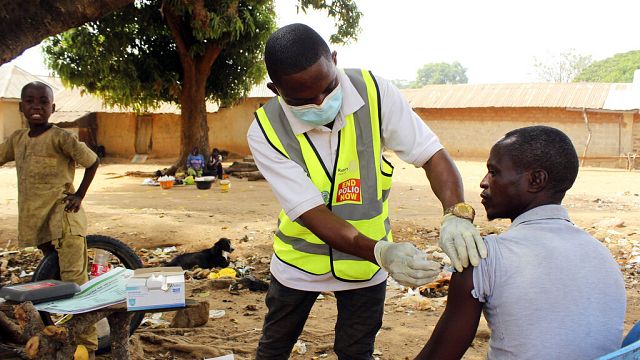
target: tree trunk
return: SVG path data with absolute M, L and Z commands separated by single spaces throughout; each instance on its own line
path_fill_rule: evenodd
M 181 63 L 183 74 L 183 80 L 180 99 L 181 111 L 181 149 L 179 158 L 175 164 L 164 172 L 168 174 L 174 174 L 177 169 L 183 168 L 188 155 L 195 146 L 199 151 L 206 159 L 210 151 L 209 146 L 208 128 L 206 106 L 206 84 L 213 64 L 221 52 L 221 48 L 216 43 L 208 43 L 204 51 L 201 55 L 192 56 L 190 49 L 195 43 L 191 35 L 193 31 L 190 24 L 177 14 L 169 2 L 165 1 L 161 8 L 168 26 L 176 42 L 176 47 Z
M 38 44 L 47 37 L 61 33 L 67 30 L 101 18 L 133 2 L 133 0 L 35 0 L 27 2 L 11 0 L 0 0 L 0 65 L 9 61 L 21 54 L 25 50 Z
M 209 131 L 207 120 L 205 88 L 207 74 L 199 74 L 193 61 L 187 67 L 183 62 L 184 80 L 181 96 L 181 147 L 179 159 L 177 163 L 178 168 L 184 166 L 187 157 L 194 147 L 197 147 L 200 153 L 207 157 L 209 153 L 209 139 L 208 135 Z

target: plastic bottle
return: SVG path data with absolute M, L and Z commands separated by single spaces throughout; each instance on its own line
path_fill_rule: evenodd
M 93 278 L 102 275 L 110 270 L 109 262 L 109 258 L 110 254 L 106 251 L 101 249 L 96 249 L 94 253 L 93 261 L 91 265 L 90 272 L 90 277 Z

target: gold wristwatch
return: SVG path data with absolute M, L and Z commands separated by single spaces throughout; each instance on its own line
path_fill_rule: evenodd
M 470 204 L 463 202 L 454 205 L 450 207 L 444 211 L 444 215 L 451 214 L 457 217 L 463 218 L 473 222 L 475 217 L 475 210 Z

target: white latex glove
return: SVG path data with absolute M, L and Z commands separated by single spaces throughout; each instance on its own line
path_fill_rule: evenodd
M 451 214 L 448 214 L 443 217 L 440 233 L 439 245 L 451 260 L 456 270 L 460 272 L 471 263 L 474 267 L 480 263 L 480 258 L 485 258 L 487 255 L 487 250 L 481 235 L 472 222 L 467 219 L 461 218 Z
M 384 269 L 400 284 L 404 286 L 415 287 L 434 281 L 441 271 L 440 264 L 427 259 L 425 254 L 410 243 L 393 243 L 385 241 L 378 241 L 374 249 L 375 258 L 378 264 Z

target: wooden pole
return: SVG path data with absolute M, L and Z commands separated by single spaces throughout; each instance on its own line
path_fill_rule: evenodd
M 592 134 L 590 127 L 587 113 L 586 108 L 583 108 L 582 111 L 583 118 L 585 123 L 588 134 L 580 165 L 582 168 L 584 165 L 584 163 L 589 146 L 591 140 Z

